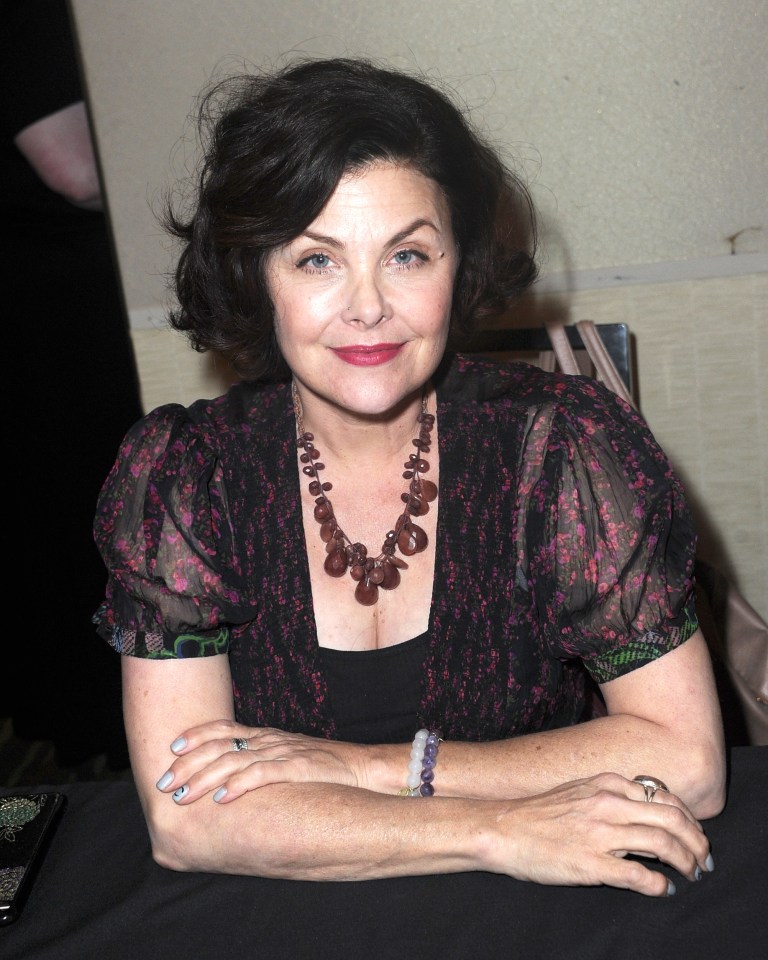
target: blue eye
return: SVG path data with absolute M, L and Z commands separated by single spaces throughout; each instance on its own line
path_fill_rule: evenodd
M 426 255 L 418 251 L 408 249 L 404 249 L 396 252 L 393 257 L 394 263 L 398 266 L 410 266 L 414 265 L 418 262 L 423 262 L 428 259 Z
M 300 268 L 308 267 L 317 270 L 325 270 L 331 263 L 330 257 L 323 253 L 317 253 L 301 259 L 297 265 Z

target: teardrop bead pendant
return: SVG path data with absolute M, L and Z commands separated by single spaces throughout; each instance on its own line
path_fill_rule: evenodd
M 358 583 L 355 589 L 355 598 L 361 604 L 367 606 L 372 606 L 378 601 L 378 587 L 366 578 Z
M 346 552 L 342 550 L 338 549 L 328 554 L 324 563 L 325 572 L 332 577 L 339 577 L 343 576 L 347 569 L 348 563 Z
M 386 562 L 382 565 L 384 572 L 384 578 L 380 588 L 390 590 L 395 589 L 399 584 L 401 579 L 399 570 L 392 563 Z
M 437 499 L 438 491 L 436 484 L 431 481 L 422 479 L 420 482 L 420 496 L 428 502 L 432 502 Z
M 415 524 L 409 523 L 399 534 L 397 542 L 398 547 L 405 556 L 411 556 L 424 550 L 428 544 L 428 539 L 424 530 Z

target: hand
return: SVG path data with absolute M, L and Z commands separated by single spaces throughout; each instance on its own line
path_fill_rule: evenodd
M 643 787 L 616 774 L 607 773 L 561 785 L 545 793 L 518 801 L 496 819 L 491 831 L 485 859 L 490 870 L 545 884 L 570 885 L 608 885 L 633 890 L 651 896 L 663 896 L 675 892 L 665 876 L 634 860 L 625 859 L 629 853 L 659 859 L 692 880 L 697 880 L 714 866 L 702 827 L 679 798 L 666 791 L 657 791 L 652 802 L 645 802 Z
M 362 786 L 364 747 L 301 735 L 270 728 L 245 727 L 230 720 L 221 720 L 194 727 L 184 732 L 170 747 L 178 757 L 156 785 L 162 791 L 171 794 L 178 803 L 192 802 L 213 791 L 216 802 L 228 803 L 248 792 L 272 783 L 285 782 L 316 782 L 333 783 L 356 787 Z M 241 738 L 247 742 L 247 749 L 233 750 L 233 738 Z

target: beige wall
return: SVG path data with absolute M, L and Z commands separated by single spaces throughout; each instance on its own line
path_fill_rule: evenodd
M 71 0 L 79 36 L 120 265 L 147 407 L 219 393 L 223 382 L 210 363 L 160 327 L 167 298 L 164 278 L 173 263 L 173 251 L 157 226 L 152 209 L 167 184 L 189 169 L 196 153 L 187 118 L 196 93 L 208 79 L 243 67 L 283 62 L 294 51 L 311 55 L 371 55 L 442 80 L 471 108 L 473 116 L 530 183 L 542 216 L 544 284 L 529 310 L 629 323 L 636 340 L 642 409 L 685 479 L 702 526 L 703 549 L 729 568 L 754 606 L 768 617 L 768 515 L 765 370 L 768 335 L 768 126 L 765 121 L 768 80 L 768 4 L 763 0 L 585 0 L 391 0 L 387 3 L 277 0 Z
M 531 183 L 544 223 L 546 269 L 573 271 L 730 255 L 732 235 L 739 255 L 768 250 L 768 214 L 766 92 L 768 85 L 768 2 L 760 0 L 550 0 L 355 0 L 71 0 L 81 45 L 129 308 L 142 311 L 164 300 L 163 276 L 174 259 L 150 209 L 172 177 L 184 173 L 194 155 L 191 126 L 185 123 L 196 94 L 211 77 L 242 69 L 245 62 L 268 67 L 300 52 L 310 55 L 367 54 L 444 81 L 471 110 L 475 119 Z

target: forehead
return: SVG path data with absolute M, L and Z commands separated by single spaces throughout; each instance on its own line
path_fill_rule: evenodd
M 446 229 L 450 216 L 448 205 L 442 190 L 436 182 L 409 166 L 391 163 L 377 163 L 346 173 L 340 180 L 317 219 L 308 229 L 312 230 L 313 226 L 341 219 L 365 220 L 367 215 L 374 215 L 379 220 L 383 219 L 389 222 L 403 217 L 414 216 L 432 221 L 440 229 Z

